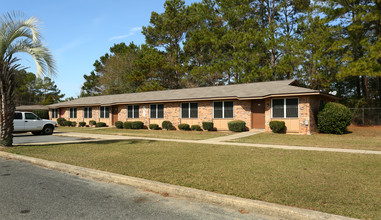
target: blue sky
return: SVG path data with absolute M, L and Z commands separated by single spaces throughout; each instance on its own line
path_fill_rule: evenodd
M 164 10 L 164 0 L 111 0 L 105 1 L 91 0 L 69 0 L 61 1 L 37 0 L 33 1 L 29 0 L 16 0 L 3 3 L 0 9 L 1 14 L 12 10 L 24 12 L 27 17 L 35 16 L 42 20 L 42 33 L 44 41 L 51 50 L 56 61 L 58 73 L 53 79 L 56 83 L 61 91 L 68 97 L 72 96 L 75 97 L 80 94 L 80 88 L 84 82 L 83 75 L 88 74 L 93 70 L 93 64 L 96 59 L 108 52 L 110 47 L 117 43 L 124 42 L 128 43 L 133 41 L 136 44 L 141 44 L 145 41 L 144 37 L 141 33 L 141 26 L 148 26 L 151 13 L 153 10 L 161 14 Z M 32 58 L 27 55 L 18 55 L 22 60 L 22 65 L 30 68 L 26 71 L 35 72 L 35 65 Z M 185 0 L 186 4 L 190 4 L 198 0 Z

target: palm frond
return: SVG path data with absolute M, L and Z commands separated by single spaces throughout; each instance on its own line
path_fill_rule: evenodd
M 23 52 L 30 54 L 36 63 L 38 76 L 45 75 L 55 75 L 56 70 L 55 67 L 55 63 L 50 51 L 42 42 L 39 26 L 40 22 L 38 18 L 34 17 L 27 19 L 25 17 L 21 12 L 9 12 L 0 17 L 0 60 L 8 59 L 13 57 L 16 53 Z

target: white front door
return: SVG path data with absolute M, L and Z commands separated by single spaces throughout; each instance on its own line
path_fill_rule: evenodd
M 25 114 L 25 121 L 24 119 L 25 125 L 25 130 L 30 131 L 41 131 L 42 129 L 42 121 L 39 117 L 32 113 L 27 113 L 29 112 L 23 114 Z

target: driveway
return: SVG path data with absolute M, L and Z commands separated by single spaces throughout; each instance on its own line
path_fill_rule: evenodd
M 15 145 L 33 144 L 46 143 L 63 143 L 79 141 L 84 140 L 91 140 L 91 138 L 74 137 L 62 136 L 54 135 L 34 135 L 30 133 L 20 133 L 18 134 L 14 134 L 13 143 Z
M 99 182 L 92 180 L 79 178 L 78 176 L 72 175 L 57 171 L 46 169 L 27 163 L 0 158 L 0 207 L 1 219 L 111 219 L 219 219 L 266 219 L 252 213 L 242 214 L 237 210 L 231 209 L 209 204 L 189 201 L 184 199 L 167 196 L 145 191 L 138 190 L 130 186 Z

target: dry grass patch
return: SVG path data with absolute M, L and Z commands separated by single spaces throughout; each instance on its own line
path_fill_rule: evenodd
M 311 135 L 301 135 L 281 134 L 277 134 L 269 132 L 259 134 L 243 138 L 232 140 L 232 142 L 250 143 L 267 144 L 289 145 L 302 146 L 316 147 L 337 148 L 356 149 L 367 150 L 374 150 L 381 151 L 381 126 L 365 127 L 349 126 L 350 133 L 342 135 L 326 134 L 321 134 L 319 133 Z
M 170 131 L 164 130 L 151 130 L 143 129 L 139 130 L 129 129 L 118 129 L 113 127 L 101 128 L 94 128 L 86 127 L 82 128 L 78 127 L 59 127 L 55 132 L 71 132 L 86 133 L 99 134 L 122 135 L 128 136 L 147 137 L 155 138 L 174 139 L 197 140 L 201 140 L 218 137 L 232 134 L 232 132 L 224 131 L 211 132 L 207 131 L 188 131 L 174 130 Z
M 27 146 L 10 148 L 5 151 L 19 154 L 117 173 L 132 176 L 220 193 L 292 206 L 316 210 L 341 215 L 366 219 L 376 219 L 381 217 L 381 155 L 375 155 L 303 151 L 253 148 L 247 147 L 211 145 L 200 145 L 184 143 L 133 140 L 120 142 L 114 141 L 77 144 L 42 146 Z

